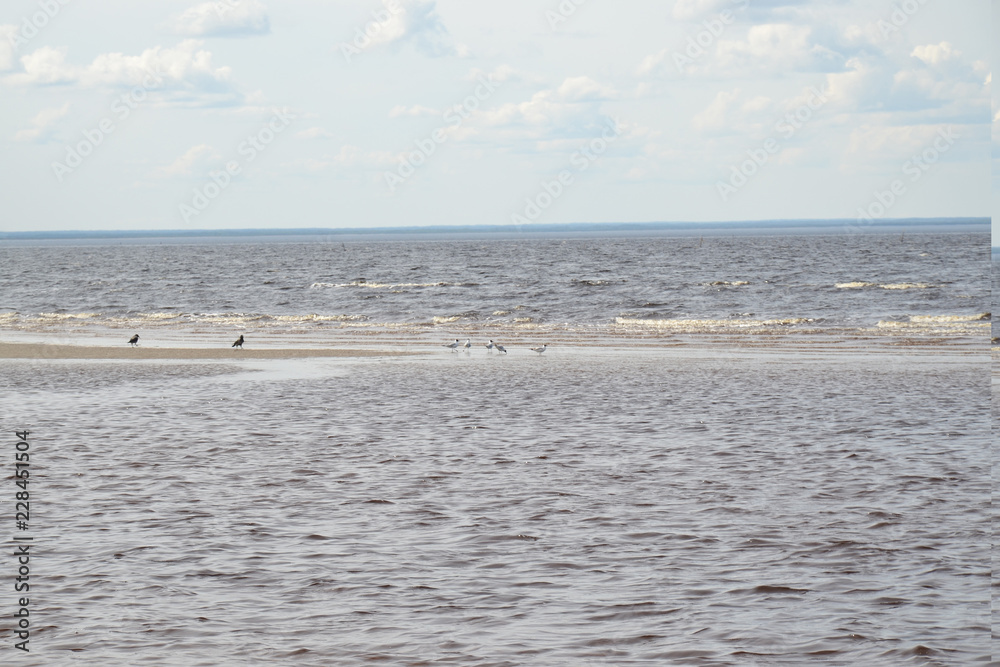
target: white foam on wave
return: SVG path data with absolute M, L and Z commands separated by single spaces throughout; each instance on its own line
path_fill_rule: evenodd
M 854 281 L 850 282 L 838 283 L 834 285 L 838 289 L 848 289 L 879 288 L 889 290 L 926 289 L 934 287 L 934 285 L 923 283 L 891 283 L 883 284 L 861 281 Z
M 737 319 L 665 319 L 655 320 L 617 317 L 615 323 L 622 326 L 672 330 L 687 330 L 694 331 L 705 330 L 746 329 L 791 326 L 814 321 L 808 318 L 787 318 L 763 320 Z
M 939 315 L 935 316 L 923 315 L 915 315 L 910 317 L 910 321 L 916 323 L 936 323 L 959 322 L 971 322 L 987 320 L 991 320 L 991 313 L 986 312 L 970 315 Z
M 911 315 L 907 321 L 878 321 L 876 329 L 888 333 L 956 335 L 980 335 L 991 328 L 991 313 L 980 313 L 969 315 Z
M 83 320 L 101 317 L 101 313 L 84 312 L 86 313 L 68 313 L 64 314 L 56 313 L 39 313 L 37 319 L 44 321 L 54 321 Z
M 308 323 L 315 322 L 319 323 L 328 322 L 351 322 L 367 320 L 370 317 L 363 315 L 327 315 L 309 314 L 307 315 L 292 315 L 270 316 L 268 317 L 276 322 L 287 323 Z

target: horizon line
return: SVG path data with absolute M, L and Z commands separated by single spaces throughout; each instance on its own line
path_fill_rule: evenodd
M 565 233 L 595 231 L 609 232 L 614 231 L 670 230 L 781 229 L 796 227 L 817 228 L 839 226 L 865 228 L 944 225 L 991 225 L 991 216 L 973 217 L 890 218 L 861 223 L 855 218 L 799 218 L 697 222 L 687 221 L 552 223 L 536 223 L 529 225 L 504 224 L 460 225 L 427 225 L 368 227 L 333 227 L 180 229 L 67 230 L 0 232 L 0 240 L 84 239 L 91 238 L 221 237 L 331 235 L 435 234 L 474 233 L 486 234 L 523 233 Z

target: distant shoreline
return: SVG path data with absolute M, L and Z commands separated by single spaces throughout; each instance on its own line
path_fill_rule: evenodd
M 576 238 L 622 236 L 688 236 L 811 234 L 948 233 L 990 232 L 990 217 L 968 218 L 920 218 L 886 219 L 860 225 L 856 219 L 804 220 L 773 220 L 710 222 L 571 223 L 558 224 L 429 226 L 354 228 L 289 228 L 186 230 L 79 230 L 0 232 L 0 242 L 44 241 L 53 242 L 75 241 L 97 243 L 110 241 L 131 242 L 243 242 L 286 241 L 295 242 L 318 241 L 334 242 L 383 240 L 457 239 Z

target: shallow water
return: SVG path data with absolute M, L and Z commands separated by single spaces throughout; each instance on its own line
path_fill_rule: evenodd
M 681 350 L 562 348 L 540 356 L 438 353 L 427 357 L 239 363 L 0 362 L 5 428 L 31 425 L 34 457 L 33 652 L 19 664 L 593 665 L 879 664 L 963 665 L 989 661 L 991 491 L 986 355 L 982 354 Z

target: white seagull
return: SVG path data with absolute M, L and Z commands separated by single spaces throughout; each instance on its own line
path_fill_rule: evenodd
M 495 348 L 500 352 L 507 355 L 507 351 L 502 345 L 498 344 L 494 344 Z
M 452 343 L 443 345 L 446 347 L 450 348 L 451 351 L 455 351 L 460 345 L 460 343 L 459 339 L 457 339 Z
M 545 352 L 547 348 L 547 344 L 543 344 L 543 345 L 544 346 L 531 348 L 531 350 L 539 354 L 540 355 Z
M 467 353 L 468 352 L 472 349 L 471 339 L 467 339 L 467 341 L 464 346 L 464 347 Z
M 494 347 L 494 344 L 492 339 L 490 339 L 489 343 L 485 345 L 486 349 L 491 353 Z

